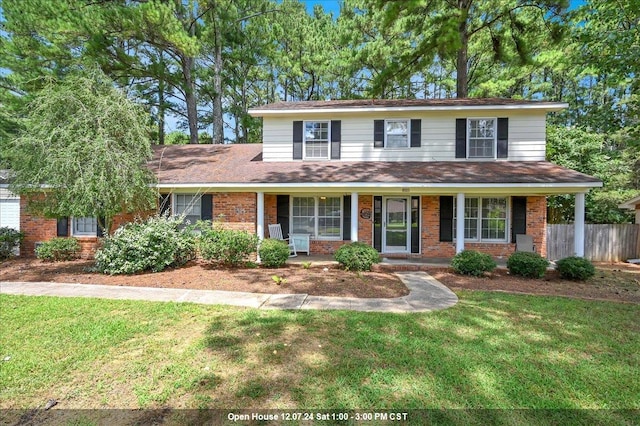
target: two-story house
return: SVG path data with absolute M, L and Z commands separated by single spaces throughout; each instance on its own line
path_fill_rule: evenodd
M 211 219 L 232 228 L 250 230 L 262 238 L 268 237 L 267 224 L 280 223 L 285 235 L 308 237 L 311 253 L 329 254 L 348 241 L 360 241 L 371 245 L 384 255 L 432 257 L 449 257 L 464 249 L 476 249 L 497 256 L 507 256 L 515 250 L 515 236 L 520 233 L 532 236 L 537 252 L 546 255 L 546 195 L 576 194 L 576 253 L 584 254 L 584 195 L 591 188 L 603 185 L 598 179 L 545 161 L 546 114 L 567 107 L 562 103 L 500 99 L 452 99 L 448 100 L 363 100 L 280 102 L 251 109 L 250 114 L 263 120 L 263 144 L 156 146 L 154 159 L 149 165 L 159 179 L 160 210 L 186 215 L 189 220 Z M 68 220 L 59 234 L 76 235 L 75 228 L 86 230 L 86 218 Z

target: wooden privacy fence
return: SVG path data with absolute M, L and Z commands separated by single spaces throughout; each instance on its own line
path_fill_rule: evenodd
M 594 261 L 624 261 L 628 259 L 640 257 L 640 224 L 587 224 L 585 228 L 585 258 Z M 574 225 L 554 225 L 547 225 L 547 259 L 555 260 L 574 255 Z

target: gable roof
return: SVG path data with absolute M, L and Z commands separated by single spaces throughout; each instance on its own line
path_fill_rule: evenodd
M 627 209 L 631 210 L 640 209 L 640 196 L 636 197 L 635 197 L 628 201 L 624 203 L 619 205 L 618 207 L 622 209 Z
M 299 113 L 308 113 L 321 111 L 327 113 L 360 111 L 361 112 L 406 111 L 453 110 L 519 109 L 535 109 L 547 111 L 556 111 L 569 107 L 566 103 L 529 100 L 522 100 L 502 98 L 457 98 L 455 99 L 370 99 L 348 100 L 305 101 L 291 102 L 279 102 L 267 104 L 250 109 L 249 113 L 253 116 Z
M 596 178 L 546 162 L 468 161 L 401 162 L 361 161 L 357 162 L 335 161 L 309 161 L 262 162 L 262 144 L 239 144 L 235 145 L 188 145 L 154 146 L 154 159 L 149 162 L 149 167 L 157 176 L 160 187 L 194 187 L 259 188 L 302 188 L 370 187 L 375 188 L 404 186 L 426 188 L 509 186 L 547 188 L 559 186 L 588 188 L 601 186 L 602 182 Z

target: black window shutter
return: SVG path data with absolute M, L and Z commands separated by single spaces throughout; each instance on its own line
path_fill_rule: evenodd
M 516 243 L 516 234 L 526 234 L 527 230 L 526 219 L 526 211 L 527 197 L 512 197 L 512 243 Z
M 340 159 L 341 151 L 341 120 L 331 120 L 331 159 Z
M 343 198 L 343 241 L 350 241 L 351 239 L 351 196 L 346 194 Z
M 374 148 L 384 148 L 384 135 L 385 131 L 384 126 L 384 120 L 374 120 Z
M 160 194 L 158 204 L 158 209 L 161 216 L 165 215 L 170 214 L 171 210 L 171 194 Z
M 440 242 L 449 242 L 453 241 L 453 219 L 454 215 L 453 206 L 453 196 L 440 196 Z
M 289 195 L 277 195 L 277 221 L 281 226 L 284 238 L 289 238 L 289 213 L 290 199 Z
M 467 120 L 463 118 L 459 119 L 456 119 L 455 154 L 455 158 L 466 158 L 466 142 Z
M 508 118 L 498 118 L 497 123 L 497 158 L 508 158 Z
M 421 119 L 415 119 L 410 121 L 411 133 L 410 147 L 414 148 L 417 147 L 421 147 Z
M 212 194 L 204 194 L 201 198 L 201 220 L 212 220 L 213 214 Z
M 414 195 L 411 199 L 411 253 L 420 253 L 420 197 Z
M 373 244 L 374 248 L 380 252 L 382 251 L 382 196 L 374 196 L 374 207 L 373 211 L 374 225 Z
M 103 227 L 106 226 L 106 218 L 103 216 L 97 218 L 97 227 L 96 236 L 99 237 L 103 237 L 105 233 L 106 229 Z
M 303 155 L 303 146 L 302 148 L 303 142 L 303 121 L 293 121 L 293 159 L 302 159 Z
M 69 236 L 69 218 L 67 217 L 62 217 L 57 219 L 57 234 L 56 232 L 57 237 L 65 237 Z

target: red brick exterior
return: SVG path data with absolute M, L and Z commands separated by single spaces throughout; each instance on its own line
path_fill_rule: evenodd
M 228 229 L 243 230 L 256 233 L 256 219 L 257 197 L 255 193 L 212 193 L 213 221 Z M 421 253 L 404 256 L 431 258 L 436 257 L 451 257 L 455 255 L 455 242 L 440 242 L 440 196 L 421 196 Z M 21 230 L 25 232 L 25 238 L 21 250 L 21 255 L 32 256 L 36 242 L 50 239 L 56 236 L 56 220 L 33 216 L 25 212 L 26 201 L 21 199 Z M 527 233 L 533 237 L 536 249 L 541 255 L 546 256 L 546 198 L 542 196 L 527 197 Z M 371 245 L 373 241 L 373 218 L 363 219 L 359 213 L 364 209 L 373 210 L 373 195 L 360 195 L 358 201 L 358 240 Z M 506 257 L 515 251 L 515 243 L 476 243 L 466 242 L 464 248 L 482 251 L 496 257 Z M 333 254 L 338 248 L 349 241 L 333 241 L 311 240 L 311 254 Z M 277 195 L 265 193 L 265 225 L 277 222 Z M 82 250 L 83 257 L 89 257 L 95 252 L 98 242 L 97 237 L 78 237 Z M 113 230 L 125 223 L 134 220 L 136 214 L 125 214 L 114 217 Z M 147 212 L 142 215 L 146 216 L 154 212 Z

